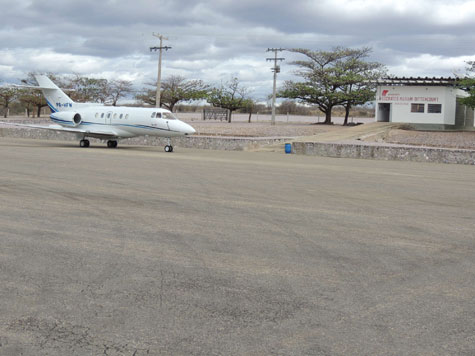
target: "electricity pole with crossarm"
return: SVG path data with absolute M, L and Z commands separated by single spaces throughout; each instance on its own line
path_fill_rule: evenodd
M 157 84 L 156 101 L 156 107 L 159 108 L 160 106 L 160 102 L 161 82 L 161 69 L 162 55 L 162 51 L 164 48 L 167 52 L 167 50 L 173 48 L 168 46 L 163 46 L 163 40 L 168 40 L 168 38 L 167 38 L 162 35 L 153 33 L 153 36 L 158 37 L 160 40 L 160 46 L 158 47 L 150 47 L 150 51 L 155 51 L 159 50 L 158 72 Z
M 285 50 L 281 48 L 269 48 L 268 47 L 267 52 L 274 52 L 275 54 L 274 58 L 266 58 L 266 61 L 274 61 L 274 67 L 270 69 L 274 72 L 273 81 L 273 87 L 272 108 L 272 112 L 271 125 L 275 125 L 275 112 L 276 90 L 276 85 L 277 75 L 280 71 L 280 67 L 277 63 L 278 61 L 282 61 L 286 59 L 284 58 L 278 58 L 276 53 Z

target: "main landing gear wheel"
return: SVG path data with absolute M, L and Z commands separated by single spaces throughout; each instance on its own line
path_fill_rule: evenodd
M 114 140 L 108 140 L 107 143 L 107 147 L 110 148 L 116 148 L 118 144 L 118 142 Z
M 166 145 L 164 148 L 165 152 L 173 152 L 173 146 L 171 145 Z
M 81 140 L 80 141 L 80 147 L 89 147 L 90 145 L 90 144 L 89 140 L 85 139 Z

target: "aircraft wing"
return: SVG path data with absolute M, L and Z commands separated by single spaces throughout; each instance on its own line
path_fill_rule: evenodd
M 24 124 L 12 123 L 0 121 L 0 124 L 4 124 L 14 126 L 30 128 L 49 130 L 60 132 L 67 132 L 80 134 L 84 134 L 91 137 L 102 138 L 114 138 L 118 137 L 117 133 L 112 130 L 106 129 L 92 129 L 92 130 L 80 128 L 69 128 L 54 124 L 45 126 L 45 125 Z

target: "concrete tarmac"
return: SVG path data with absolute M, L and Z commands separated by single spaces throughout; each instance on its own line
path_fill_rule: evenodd
M 469 166 L 322 158 L 265 152 L 228 152 L 176 148 L 170 155 L 157 147 L 120 146 L 110 150 L 103 145 L 80 149 L 77 143 L 1 138 L 0 151 L 0 355 L 410 355 L 475 355 L 475 167 Z

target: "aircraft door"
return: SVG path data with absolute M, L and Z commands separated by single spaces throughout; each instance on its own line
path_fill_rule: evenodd
M 163 129 L 169 129 L 168 127 L 167 120 L 163 119 L 162 114 L 160 113 L 153 113 L 151 120 L 151 126 Z
M 151 117 L 151 126 L 154 127 L 158 127 L 159 125 L 159 113 L 155 114 L 157 113 L 154 112 Z

